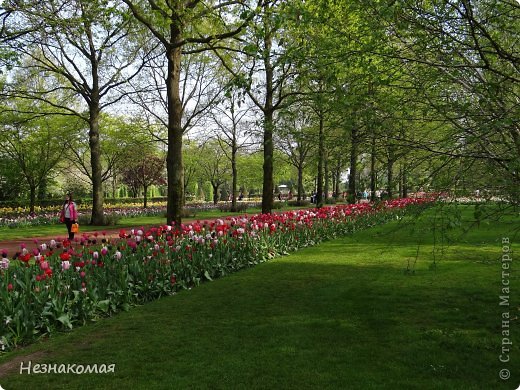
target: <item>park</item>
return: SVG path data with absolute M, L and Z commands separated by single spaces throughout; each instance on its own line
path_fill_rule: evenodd
M 163 389 L 516 389 L 520 384 L 520 283 L 516 265 L 520 228 L 520 3 L 510 0 L 360 1 L 239 0 L 235 1 L 70 0 L 28 1 L 0 0 L 0 389 L 114 388 Z

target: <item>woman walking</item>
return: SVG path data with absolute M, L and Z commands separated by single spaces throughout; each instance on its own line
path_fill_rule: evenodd
M 73 201 L 71 193 L 68 193 L 65 198 L 65 201 L 62 208 L 60 217 L 60 221 L 65 223 L 67 228 L 69 239 L 70 240 L 74 239 L 74 232 L 72 232 L 72 225 L 76 222 L 77 218 L 77 214 L 76 205 Z

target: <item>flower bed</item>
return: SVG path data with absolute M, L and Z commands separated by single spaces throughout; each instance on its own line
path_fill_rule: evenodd
M 55 224 L 59 224 L 59 214 L 60 208 L 54 206 L 45 208 L 37 207 L 34 215 L 30 215 L 27 208 L 0 208 L 0 226 L 6 226 L 11 228 L 15 228 L 27 226 L 38 226 Z M 112 220 L 116 220 L 119 218 L 131 218 L 153 216 L 166 216 L 166 202 L 157 202 L 153 205 L 145 208 L 138 204 L 110 205 L 104 205 L 104 213 L 106 217 Z M 185 212 L 190 215 L 195 215 L 199 212 L 211 210 L 221 209 L 223 204 L 231 205 L 228 203 L 220 203 L 216 205 L 211 202 L 205 202 L 203 203 L 189 203 L 184 208 Z M 78 212 L 80 220 L 83 224 L 90 219 L 91 211 L 91 205 L 80 205 Z M 262 206 L 257 202 L 239 202 L 241 210 L 245 210 L 249 208 Z
M 292 251 L 400 217 L 409 211 L 424 208 L 432 199 L 401 199 L 376 205 L 361 204 L 292 211 L 278 214 L 256 215 L 252 217 L 230 217 L 212 222 L 198 222 L 176 228 L 168 225 L 155 227 L 147 231 L 140 229 L 122 230 L 117 240 L 109 240 L 102 235 L 83 236 L 73 242 L 53 240 L 31 248 L 22 248 L 14 257 L 3 251 L 0 263 L 0 311 L 3 315 L 0 330 L 2 349 L 7 350 L 57 330 L 71 329 L 97 317 L 111 315 L 117 312 L 199 284 Z

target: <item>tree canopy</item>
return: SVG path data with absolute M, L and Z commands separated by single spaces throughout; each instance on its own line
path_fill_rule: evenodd
M 125 0 L 120 3 L 104 0 L 0 1 L 0 65 L 1 145 L 11 145 L 1 153 L 21 172 L 31 171 L 42 180 L 27 179 L 27 190 L 19 189 L 29 197 L 63 168 L 65 155 L 76 172 L 88 178 L 93 204 L 92 222 L 103 221 L 103 197 L 109 181 L 114 188 L 120 184 L 123 149 L 134 150 L 135 145 L 148 145 L 156 156 L 166 155 L 167 222 L 179 225 L 187 192 L 196 197 L 207 186 L 229 189 L 235 209 L 237 192 L 262 192 L 262 212 L 271 212 L 278 183 L 289 183 L 300 201 L 315 192 L 318 206 L 345 196 L 354 203 L 363 192 L 394 197 L 421 191 L 449 191 L 457 194 L 482 193 L 518 202 L 520 183 L 520 53 L 518 43 L 520 32 L 520 3 L 510 0 L 356 1 L 244 0 L 229 2 Z M 37 167 L 29 169 L 16 156 L 14 144 L 37 142 L 48 145 L 47 139 L 64 140 L 69 149 L 53 158 L 49 175 L 37 175 Z M 0 172 L 2 186 L 14 186 L 7 172 Z M 217 176 L 208 174 L 218 161 Z

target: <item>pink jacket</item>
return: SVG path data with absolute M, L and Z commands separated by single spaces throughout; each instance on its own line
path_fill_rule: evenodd
M 70 217 L 71 220 L 77 220 L 77 213 L 76 206 L 74 202 L 69 202 L 68 205 L 69 205 Z M 65 204 L 62 208 L 60 216 L 60 219 L 63 220 L 65 219 L 65 209 L 66 205 Z

